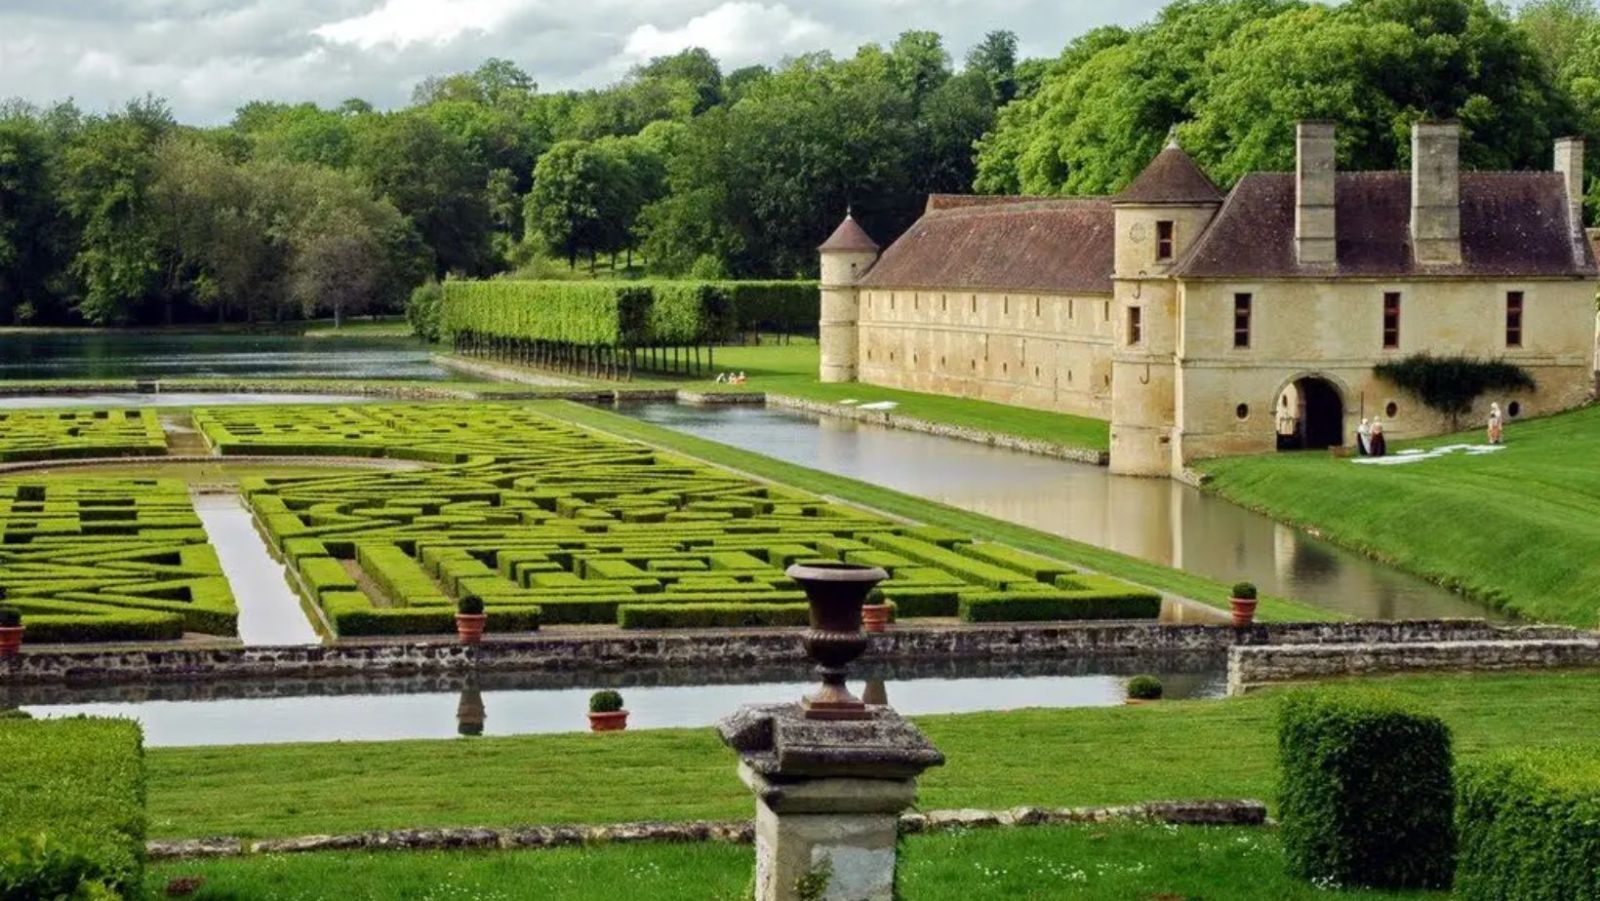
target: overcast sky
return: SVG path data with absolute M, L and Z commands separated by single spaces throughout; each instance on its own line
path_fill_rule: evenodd
M 529 72 L 544 89 L 598 86 L 615 81 L 643 59 L 693 46 L 704 46 L 723 62 L 725 70 L 823 48 L 844 55 L 868 40 L 887 43 L 906 28 L 938 30 L 957 61 L 988 30 L 1005 27 L 1019 34 L 1025 56 L 1055 55 L 1071 37 L 1103 23 L 1132 24 L 1149 18 L 1163 0 L 773 0 L 171 0 L 0 0 L 0 97 L 19 96 L 37 103 L 72 98 L 88 111 L 101 111 L 147 92 L 167 97 L 180 121 L 201 124 L 223 123 L 247 99 L 313 100 L 326 105 L 357 96 L 383 107 L 402 105 L 419 79 L 472 68 L 491 55 L 511 59 Z

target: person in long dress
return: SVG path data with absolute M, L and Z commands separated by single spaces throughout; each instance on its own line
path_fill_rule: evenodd
M 1381 420 L 1375 420 L 1371 423 L 1370 434 L 1368 440 L 1369 456 L 1376 457 L 1383 457 L 1386 453 L 1386 443 L 1383 433 Z
M 1358 452 L 1360 456 L 1371 456 L 1371 437 L 1372 429 L 1371 424 L 1368 418 L 1363 417 L 1357 430 L 1358 446 Z
M 1487 426 L 1488 444 L 1493 445 L 1498 445 L 1502 443 L 1503 433 L 1503 419 L 1498 403 L 1491 403 Z

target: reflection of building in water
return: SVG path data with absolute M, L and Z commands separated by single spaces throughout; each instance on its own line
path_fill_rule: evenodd
M 475 685 L 461 690 L 456 716 L 458 727 L 458 734 L 464 736 L 481 736 L 485 728 L 486 714 L 484 702 L 480 691 Z

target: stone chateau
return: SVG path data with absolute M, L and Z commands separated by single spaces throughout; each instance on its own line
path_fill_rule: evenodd
M 1362 417 L 1381 420 L 1390 439 L 1444 432 L 1449 422 L 1373 372 L 1374 365 L 1420 352 L 1506 359 L 1530 371 L 1537 390 L 1479 399 L 1480 411 L 1496 400 L 1512 419 L 1570 408 L 1594 397 L 1597 267 L 1582 221 L 1583 142 L 1569 137 L 1556 141 L 1554 172 L 1461 172 L 1457 124 L 1423 121 L 1413 127 L 1411 172 L 1337 172 L 1333 124 L 1298 124 L 1296 172 L 1248 174 L 1225 196 L 1176 143 L 1169 144 L 1125 190 L 1109 199 L 931 195 L 924 216 L 883 252 L 849 215 L 822 247 L 821 378 L 964 396 L 1111 420 L 1111 470 L 1149 476 L 1174 474 L 1197 458 L 1349 444 Z

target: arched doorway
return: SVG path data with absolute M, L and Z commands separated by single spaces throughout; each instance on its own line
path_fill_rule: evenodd
M 1324 378 L 1309 376 L 1297 380 L 1294 384 L 1300 407 L 1299 418 L 1299 431 L 1302 447 L 1306 449 L 1323 449 L 1344 444 L 1344 413 L 1342 399 L 1336 387 Z

